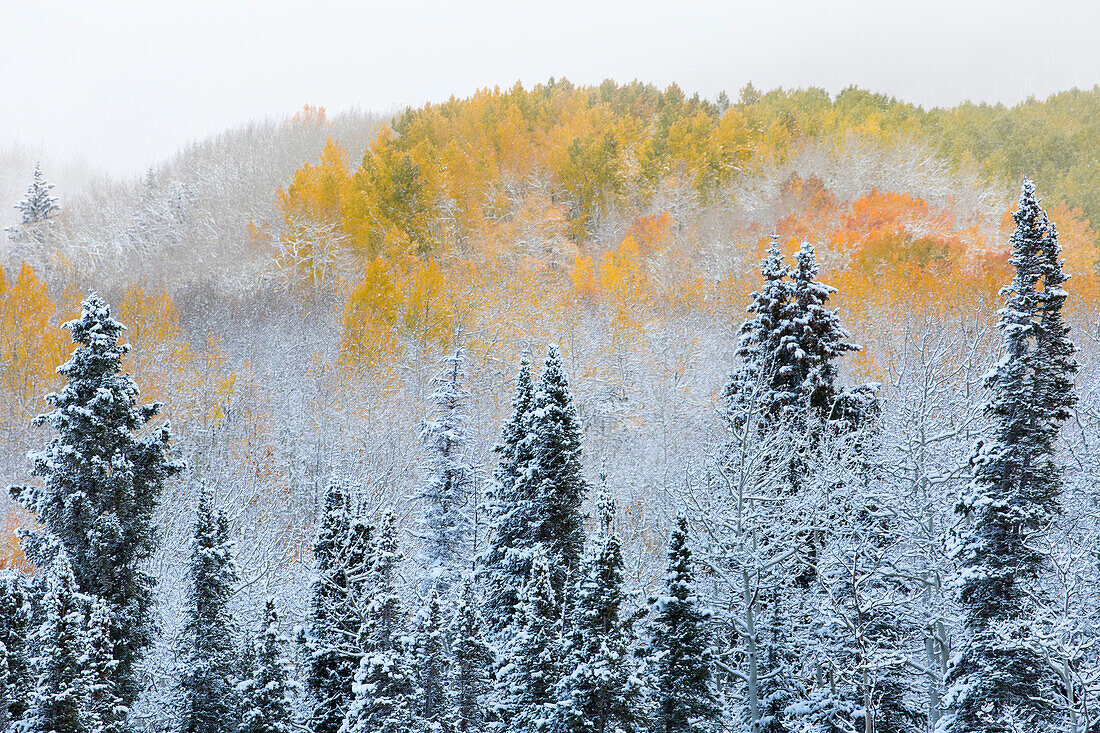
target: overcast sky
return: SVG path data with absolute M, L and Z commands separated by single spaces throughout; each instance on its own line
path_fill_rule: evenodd
M 637 79 L 663 86 L 673 82 L 711 98 L 725 89 L 733 96 L 750 79 L 758 88 L 820 86 L 834 93 L 851 83 L 925 105 L 950 105 L 965 99 L 1011 103 L 1067 88 L 1100 84 L 1100 1 L 1036 2 L 953 0 L 781 0 L 580 2 L 575 0 L 476 2 L 226 0 L 37 0 L 33 2 L 0 1 L 0 149 L 16 144 L 48 150 L 52 157 L 79 159 L 110 173 L 136 173 L 193 140 L 258 117 L 290 114 L 308 102 L 334 111 L 354 107 L 385 111 L 519 80 L 527 84 L 563 76 L 577 83 Z

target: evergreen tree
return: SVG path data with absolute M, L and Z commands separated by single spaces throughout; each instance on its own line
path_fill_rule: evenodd
M 513 733 L 532 733 L 547 730 L 552 720 L 557 688 L 562 676 L 562 655 L 560 606 L 552 584 L 552 574 L 546 549 L 541 544 L 534 547 L 529 578 L 522 590 L 516 612 L 516 623 L 511 635 L 505 639 L 504 655 L 505 663 L 497 672 L 495 683 L 498 708 L 495 712 L 496 724 Z
M 19 572 L 11 569 L 0 572 L 0 730 L 4 730 L 23 717 L 31 690 L 31 648 L 29 644 L 33 620 L 32 595 L 25 576 Z
M 804 240 L 795 256 L 796 263 L 791 272 L 791 335 L 784 339 L 783 347 L 791 367 L 792 380 L 806 400 L 813 415 L 820 421 L 828 420 L 837 409 L 837 400 L 840 393 L 836 383 L 837 371 L 833 360 L 851 351 L 857 351 L 860 347 L 848 341 L 850 335 L 840 324 L 836 311 L 827 309 L 828 298 L 837 290 L 816 280 L 819 271 L 813 246 Z
M 740 327 L 737 355 L 741 363 L 733 372 L 725 391 L 726 413 L 736 424 L 752 418 L 758 430 L 784 418 L 789 410 L 798 403 L 799 393 L 795 375 L 789 363 L 789 352 L 783 347 L 789 324 L 791 294 L 790 269 L 785 263 L 777 234 L 773 236 L 760 269 L 764 282 L 760 290 L 752 293 L 748 312 L 753 316 Z
M 433 594 L 421 617 L 416 642 L 416 673 L 419 693 L 415 712 L 416 728 L 421 731 L 438 731 L 442 733 L 451 733 L 455 730 L 454 707 L 451 703 L 450 661 L 447 652 L 446 629 L 443 622 L 443 614 L 438 596 Z
M 719 711 L 713 681 L 713 643 L 708 626 L 708 620 L 693 592 L 694 578 L 691 553 L 687 545 L 687 520 L 680 516 L 672 533 L 668 552 L 667 593 L 658 600 L 654 618 L 652 643 L 655 683 L 653 693 L 655 705 L 655 730 L 659 733 L 684 733 L 717 729 Z
M 310 657 L 306 683 L 311 703 L 311 730 L 315 733 L 338 733 L 351 702 L 353 683 L 359 659 L 358 639 L 361 632 L 360 625 L 351 613 L 347 567 L 349 537 L 352 533 L 352 521 L 349 515 L 347 498 L 339 485 L 331 484 L 327 492 L 314 546 L 315 573 L 313 578 L 310 620 Z M 369 530 L 358 524 L 354 535 L 358 540 L 351 553 L 360 575 L 369 555 Z
M 239 578 L 228 533 L 228 524 L 223 512 L 214 510 L 211 492 L 204 488 L 200 495 L 194 528 L 189 569 L 190 586 L 187 598 L 187 621 L 184 631 L 184 650 L 185 666 L 180 677 L 180 733 L 224 733 L 234 727 L 231 721 L 236 710 L 233 683 L 235 646 L 233 636 L 233 622 L 228 606 Z
M 500 441 L 493 449 L 500 455 L 491 494 L 493 525 L 488 547 L 482 560 L 487 589 L 486 614 L 491 626 L 499 630 L 512 620 L 518 599 L 518 591 L 526 581 L 527 555 L 530 534 L 529 519 L 532 512 L 532 501 L 524 475 L 531 458 L 529 415 L 534 399 L 534 388 L 531 377 L 529 361 L 525 353 L 521 361 L 510 418 L 503 428 Z
M 128 710 L 118 696 L 115 687 L 115 669 L 117 662 L 113 656 L 113 646 L 110 638 L 111 624 L 109 606 L 97 598 L 93 602 L 88 624 L 84 676 L 84 688 L 87 694 L 86 711 L 89 733 L 126 733 L 130 730 L 127 724 Z
M 550 346 L 534 397 L 529 420 L 532 459 L 522 480 L 528 484 L 533 503 L 529 526 L 531 541 L 546 548 L 552 574 L 552 586 L 559 599 L 568 580 L 577 570 L 584 545 L 584 516 L 581 511 L 587 486 L 582 474 L 581 453 L 581 432 L 571 394 L 557 346 Z
M 341 731 L 345 733 L 407 733 L 415 722 L 416 692 L 414 665 L 410 661 L 410 651 L 405 639 L 401 636 L 402 606 L 396 583 L 399 560 L 396 520 L 392 512 L 387 510 L 379 533 L 374 570 L 373 600 L 368 610 L 367 629 L 363 635 L 364 652 L 354 679 L 353 698 Z
M 293 711 L 293 690 L 288 668 L 289 664 L 284 653 L 284 641 L 278 632 L 278 617 L 273 600 L 268 599 L 265 608 L 265 622 L 254 645 L 255 653 L 253 668 L 249 676 L 240 686 L 244 713 L 237 733 L 291 733 L 295 730 Z
M 26 261 L 36 265 L 41 264 L 42 253 L 41 249 L 46 240 L 52 221 L 60 211 L 57 198 L 52 195 L 53 184 L 47 183 L 42 175 L 40 165 L 36 163 L 31 183 L 26 192 L 24 199 L 14 206 L 20 211 L 20 220 L 18 224 L 8 227 L 6 231 L 14 247 L 13 254 L 16 262 Z
M 88 689 L 83 668 L 87 651 L 86 610 L 90 599 L 79 592 L 65 551 L 59 549 L 50 565 L 45 583 L 45 593 L 42 603 L 45 619 L 33 637 L 33 645 L 37 654 L 32 667 L 34 686 L 21 726 L 24 733 L 89 733 Z
M 565 658 L 566 675 L 557 686 L 557 730 L 561 733 L 627 733 L 638 728 L 643 718 L 640 712 L 642 692 L 631 651 L 631 632 L 628 620 L 621 617 L 625 594 L 622 587 L 623 562 L 620 542 L 613 532 L 614 502 L 606 492 L 601 492 L 598 502 L 600 526 L 583 564 L 574 607 L 571 638 Z
M 13 487 L 13 497 L 35 514 L 49 536 L 56 537 L 70 561 L 79 592 L 104 599 L 111 607 L 113 655 L 116 661 L 116 688 L 125 705 L 132 703 L 140 688 L 134 667 L 152 640 L 152 577 L 142 567 L 157 545 L 153 513 L 165 482 L 182 468 L 170 458 L 170 433 L 167 424 L 150 432 L 142 432 L 159 412 L 160 403 L 138 406 L 138 389 L 128 375 L 121 373 L 121 359 L 130 346 L 118 342 L 124 327 L 112 318 L 107 303 L 94 293 L 83 302 L 80 318 L 65 324 L 79 348 L 57 371 L 69 381 L 60 393 L 46 396 L 53 409 L 35 420 L 39 424 L 48 423 L 59 433 L 44 450 L 33 455 L 33 474 L 44 479 L 43 487 Z M 29 537 L 25 547 L 31 559 L 41 566 L 47 564 L 49 543 L 41 535 Z
M 470 393 L 461 386 L 465 377 L 463 352 L 459 350 L 443 360 L 445 368 L 443 375 L 433 380 L 433 391 L 428 401 L 434 406 L 435 415 L 423 425 L 420 435 L 428 455 L 425 468 L 429 478 L 417 497 L 423 507 L 422 530 L 423 550 L 419 559 L 426 571 L 425 581 L 429 587 L 445 594 L 469 564 L 473 525 L 471 510 L 476 503 L 475 488 L 475 473 L 467 458 L 467 401 Z
M 481 733 L 485 728 L 485 707 L 491 686 L 490 674 L 494 660 L 493 650 L 485 640 L 486 630 L 484 622 L 479 613 L 472 582 L 467 581 L 459 598 L 452 625 L 453 688 L 454 726 L 456 733 Z
M 959 597 L 965 613 L 965 632 L 961 651 L 949 672 L 948 713 L 940 722 L 948 732 L 977 731 L 988 733 L 1059 728 L 1046 663 L 1031 630 L 1041 590 L 1039 578 L 1046 562 L 1039 546 L 1047 522 L 1057 512 L 1062 480 L 1054 455 L 1059 426 L 1076 402 L 1071 379 L 1077 368 L 1061 313 L 1066 296 L 1056 231 L 1039 205 L 1032 182 L 1025 179 L 1015 221 L 1010 262 L 1017 271 L 998 319 L 1006 353 L 986 379 L 991 398 L 985 409 L 993 424 L 991 437 L 975 454 L 973 480 L 957 507 L 970 521 L 953 554 L 960 565 Z

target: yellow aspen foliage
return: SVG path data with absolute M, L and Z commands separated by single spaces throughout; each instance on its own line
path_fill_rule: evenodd
M 16 569 L 24 573 L 31 574 L 34 570 L 33 566 L 24 554 L 19 537 L 20 530 L 33 527 L 34 523 L 33 517 L 20 507 L 11 507 L 0 521 L 0 569 Z
M 341 361 L 346 367 L 374 369 L 390 365 L 402 350 L 397 331 L 402 308 L 401 295 L 387 262 L 381 258 L 375 258 L 366 265 L 363 280 L 351 292 L 344 310 L 341 343 Z

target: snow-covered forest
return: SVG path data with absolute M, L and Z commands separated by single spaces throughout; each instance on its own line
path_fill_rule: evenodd
M 1100 88 L 1009 108 L 971 105 L 930 111 L 867 92 L 756 91 L 710 101 L 640 84 L 581 87 L 554 80 L 381 116 L 306 108 L 292 118 L 254 123 L 189 147 L 135 181 L 77 178 L 64 186 L 23 150 L 0 156 L 0 193 L 11 198 L 0 275 L 0 479 L 11 488 L 0 533 L 0 729 L 30 733 L 680 733 L 935 733 L 1100 730 L 1100 345 L 1094 175 L 1051 158 L 1049 140 L 1021 135 L 1033 120 L 1084 159 L 1100 137 L 1077 131 L 1100 102 Z

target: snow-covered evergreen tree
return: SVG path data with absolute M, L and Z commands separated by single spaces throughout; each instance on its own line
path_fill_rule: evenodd
M 421 438 L 427 453 L 426 470 L 427 480 L 417 496 L 423 511 L 421 535 L 423 546 L 419 559 L 426 571 L 425 582 L 429 588 L 445 594 L 469 567 L 473 527 L 473 511 L 477 504 L 475 471 L 467 455 L 467 402 L 470 394 L 462 385 L 465 378 L 464 354 L 459 350 L 443 360 L 443 374 L 432 381 L 433 391 L 428 401 L 433 405 L 434 415 L 422 425 Z
M 399 561 L 396 520 L 391 510 L 387 510 L 379 531 L 374 565 L 373 598 L 368 611 L 367 628 L 362 635 L 364 652 L 354 678 L 353 697 L 341 730 L 345 733 L 408 733 L 415 721 L 417 694 L 415 672 L 408 641 L 402 634 L 403 610 L 397 586 L 397 575 Z
M 654 727 L 658 733 L 689 733 L 715 730 L 719 721 L 719 711 L 713 679 L 714 669 L 713 637 L 708 625 L 708 618 L 695 594 L 692 558 L 688 543 L 688 527 L 686 518 L 680 516 L 672 533 L 669 546 L 665 594 L 658 598 L 653 619 L 652 640 L 654 688 L 651 692 L 655 704 Z
M 795 256 L 795 266 L 791 271 L 791 299 L 790 320 L 792 335 L 784 340 L 783 347 L 787 354 L 793 379 L 815 417 L 820 421 L 828 420 L 835 412 L 840 391 L 836 382 L 837 372 L 834 360 L 848 352 L 857 351 L 860 347 L 849 341 L 850 335 L 841 325 L 836 311 L 826 308 L 830 295 L 836 292 L 834 288 L 816 280 L 819 271 L 813 246 L 804 240 Z
M 494 657 L 493 651 L 486 640 L 488 630 L 478 610 L 479 604 L 474 596 L 474 584 L 468 580 L 464 585 L 452 622 L 451 635 L 452 640 L 454 727 L 456 733 L 480 733 L 485 729 L 487 696 L 491 688 L 491 674 Z
M 45 580 L 45 592 L 42 602 L 44 620 L 31 639 L 36 655 L 32 665 L 33 689 L 20 728 L 27 733 L 89 733 L 89 697 L 84 668 L 88 648 L 86 628 L 87 621 L 86 610 L 91 599 L 78 591 L 66 553 L 59 549 L 51 562 Z
M 16 263 L 25 261 L 37 266 L 42 263 L 42 245 L 45 244 L 49 229 L 60 210 L 57 197 L 52 195 L 53 184 L 47 183 L 42 174 L 40 164 L 36 163 L 31 184 L 27 189 L 25 196 L 15 207 L 20 213 L 20 222 L 5 229 L 13 245 L 12 258 Z
M 64 325 L 80 348 L 57 371 L 68 380 L 61 392 L 46 396 L 53 409 L 35 420 L 40 424 L 50 424 L 58 434 L 44 450 L 33 455 L 33 474 L 44 479 L 44 486 L 13 487 L 12 495 L 37 516 L 47 534 L 55 537 L 68 556 L 79 592 L 104 599 L 111 609 L 117 691 L 125 704 L 131 704 L 141 687 L 134 667 L 152 640 L 152 590 L 155 579 L 142 567 L 158 543 L 152 515 L 164 485 L 182 466 L 170 457 L 170 432 L 167 425 L 147 432 L 146 427 L 160 411 L 160 403 L 138 406 L 138 390 L 131 377 L 121 372 L 121 359 L 130 346 L 118 343 L 124 327 L 111 317 L 109 305 L 94 292 L 82 304 L 80 317 Z M 29 556 L 39 565 L 49 564 L 49 544 L 38 534 L 24 543 Z
M 529 534 L 529 519 L 532 512 L 532 498 L 524 474 L 531 457 L 529 415 L 534 399 L 534 390 L 528 357 L 525 353 L 520 364 L 510 418 L 503 428 L 500 441 L 493 449 L 500 455 L 491 492 L 491 514 L 493 523 L 487 548 L 481 561 L 486 585 L 486 617 L 493 629 L 499 629 L 512 620 L 520 589 L 526 581 Z
M 265 605 L 264 625 L 254 643 L 255 657 L 250 675 L 239 686 L 243 712 L 237 733 L 291 733 L 295 730 L 293 706 L 293 684 L 290 676 L 289 663 L 285 656 L 284 641 L 279 632 L 278 619 L 274 601 L 269 599 Z
M 753 316 L 740 327 L 737 353 L 741 364 L 732 373 L 725 391 L 726 412 L 730 420 L 744 420 L 753 415 L 758 430 L 784 418 L 787 411 L 799 401 L 798 385 L 788 361 L 790 353 L 782 347 L 788 326 L 791 295 L 790 268 L 785 263 L 778 236 L 774 235 L 759 270 L 765 281 L 759 291 L 753 291 L 747 311 Z
M 364 529 L 352 535 L 352 521 L 349 515 L 347 497 L 339 485 L 333 482 L 328 489 L 314 544 L 314 573 L 309 624 L 309 668 L 306 679 L 306 687 L 310 697 L 310 729 L 315 733 L 338 733 L 351 702 L 353 682 L 359 662 L 359 637 L 361 632 L 359 620 L 351 613 L 347 567 L 349 535 L 363 540 L 355 544 L 368 544 L 370 534 Z M 362 549 L 363 559 L 355 563 L 361 572 L 369 554 L 365 545 Z
M 110 608 L 103 600 L 94 599 L 87 625 L 87 648 L 84 660 L 84 689 L 87 695 L 85 711 L 89 733 L 127 733 L 130 729 L 127 719 L 129 709 L 124 706 L 116 691 L 114 670 L 118 663 L 113 656 L 113 645 L 110 637 L 111 629 Z
M 28 578 L 20 572 L 11 569 L 0 572 L 0 729 L 5 729 L 23 717 L 31 689 L 31 674 L 30 669 L 32 649 L 29 644 L 33 621 L 32 592 L 28 585 Z
M 1052 699 L 1049 668 L 1035 636 L 1037 600 L 1042 594 L 1040 578 L 1046 560 L 1038 544 L 1051 517 L 1058 511 L 1063 478 L 1053 455 L 1061 421 L 1067 419 L 1076 400 L 1071 379 L 1077 368 L 1061 313 L 1066 296 L 1056 231 L 1040 207 L 1032 181 L 1025 179 L 1015 220 L 1010 261 L 1016 272 L 998 322 L 1006 353 L 986 378 L 991 395 L 986 411 L 992 422 L 992 436 L 975 452 L 973 479 L 957 508 L 970 520 L 953 552 L 960 566 L 959 597 L 966 617 L 961 651 L 949 671 L 948 712 L 940 722 L 944 731 L 994 733 L 1062 729 Z
M 523 478 L 530 488 L 533 506 L 529 526 L 531 541 L 545 546 L 551 570 L 553 588 L 560 599 L 568 581 L 578 568 L 584 545 L 584 516 L 581 510 L 587 488 L 581 460 L 581 430 L 559 350 L 550 345 L 533 399 L 529 420 L 532 459 Z
M 583 562 L 575 598 L 572 604 L 573 622 L 565 657 L 565 675 L 557 686 L 556 729 L 560 733 L 628 733 L 641 727 L 644 717 L 642 713 L 642 688 L 632 651 L 633 636 L 629 619 L 622 617 L 625 594 L 623 587 L 623 560 L 620 542 L 613 529 L 614 502 L 605 490 L 598 498 L 599 527 Z
M 441 733 L 452 733 L 455 729 L 455 708 L 451 701 L 452 695 L 450 661 L 448 657 L 448 643 L 441 605 L 438 595 L 433 594 L 421 616 L 415 644 L 418 695 L 414 712 L 416 729 L 420 731 L 437 731 Z
M 532 552 L 529 579 L 521 591 L 516 611 L 516 622 L 505 639 L 502 651 L 503 665 L 496 673 L 495 682 L 496 708 L 494 712 L 494 726 L 515 733 L 534 733 L 548 730 L 552 723 L 557 689 L 562 676 L 562 629 L 561 608 L 552 584 L 552 572 L 548 553 L 543 545 L 538 544 Z
M 183 653 L 185 662 L 179 678 L 180 714 L 179 730 L 183 733 L 222 733 L 234 727 L 233 719 L 236 711 L 235 688 L 233 682 L 235 660 L 234 623 L 228 606 L 239 580 L 226 518 L 222 512 L 214 509 L 212 493 L 204 487 L 199 499 L 191 549 Z

